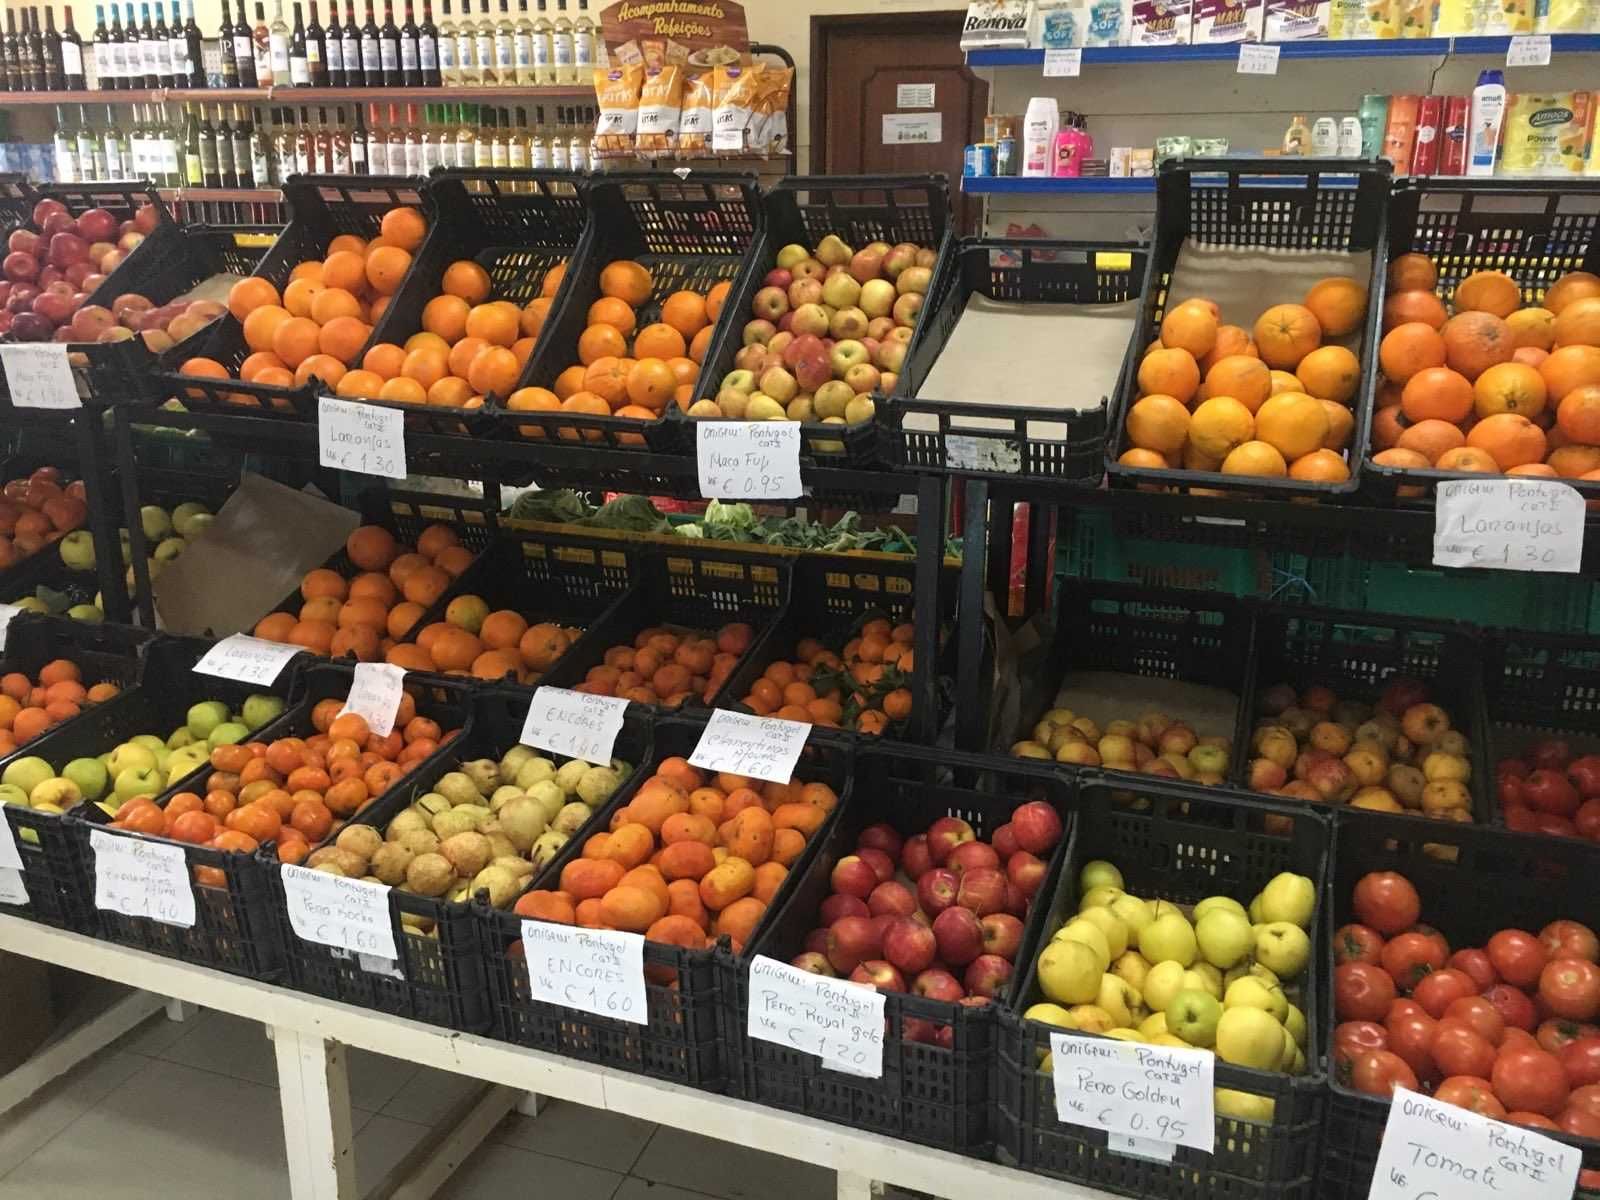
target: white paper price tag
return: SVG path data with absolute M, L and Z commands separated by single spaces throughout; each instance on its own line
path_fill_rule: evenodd
M 598 765 L 607 765 L 611 762 L 616 738 L 622 728 L 628 701 L 624 698 L 593 695 L 550 686 L 537 687 L 518 740 L 524 744 Z
M 5 648 L 9 624 L 12 619 L 24 610 L 14 605 L 8 604 L 0 604 L 0 651 Z
M 1076 77 L 1081 75 L 1082 55 L 1082 48 L 1067 48 L 1063 49 L 1045 49 L 1043 71 L 1044 77 Z
M 1546 480 L 1502 478 L 1446 481 L 1437 485 L 1433 564 L 1438 566 L 1569 573 L 1581 570 L 1585 508 L 1583 497 L 1567 484 Z
M 13 406 L 18 407 L 60 410 L 81 409 L 81 401 L 68 359 L 68 349 L 65 343 L 20 343 L 0 346 L 0 366 L 4 371 Z
M 0 869 L 8 869 L 21 870 L 24 865 L 9 821 L 0 810 Z
M 693 765 L 706 770 L 750 776 L 768 781 L 788 783 L 811 730 L 811 724 L 754 716 L 717 708 L 712 714 L 689 761 Z
M 90 831 L 91 846 L 94 852 L 95 908 L 190 929 L 196 924 L 196 908 L 183 848 L 95 828 Z
M 816 975 L 759 954 L 751 961 L 746 1035 L 818 1056 L 825 1065 L 851 1074 L 874 1078 L 882 1077 L 884 996 L 871 986 Z
M 303 651 L 303 647 L 275 642 L 242 634 L 235 634 L 218 642 L 203 655 L 193 668 L 196 673 L 215 676 L 262 687 L 272 685 L 288 661 Z
M 404 479 L 407 475 L 404 435 L 404 413 L 397 409 L 323 396 L 319 398 L 319 461 L 321 466 L 395 479 Z
M 287 911 L 294 934 L 305 941 L 390 960 L 398 959 L 389 902 L 390 887 L 326 873 L 294 865 L 280 867 Z
M 643 970 L 644 938 L 641 934 L 582 928 L 524 919 L 521 928 L 528 975 L 534 999 L 636 1024 L 648 1024 L 647 998 Z
M 0 868 L 0 904 L 13 905 L 24 905 L 30 903 L 21 871 L 9 868 Z
M 1170 1163 L 1174 1157 L 1177 1143 L 1115 1133 L 1107 1133 L 1107 1148 L 1115 1152 L 1166 1163 Z
M 767 421 L 704 421 L 696 423 L 697 459 L 700 493 L 706 499 L 783 500 L 800 498 L 803 494 L 799 469 L 800 428 L 798 423 Z
M 740 127 L 717 127 L 713 129 L 712 142 L 712 149 L 716 151 L 739 152 L 744 149 L 744 129 Z
M 1432 1195 L 1457 1200 L 1542 1200 L 1573 1195 L 1581 1163 L 1581 1152 L 1532 1130 L 1503 1123 L 1401 1088 L 1394 1092 L 1369 1196 L 1373 1200 L 1415 1200 Z
M 1505 63 L 1507 67 L 1530 66 L 1548 66 L 1551 60 L 1551 40 L 1548 34 L 1516 35 L 1509 39 Z
M 1063 1033 L 1050 1034 L 1057 1118 L 1063 1122 L 1141 1138 L 1181 1144 L 1210 1154 L 1214 1144 L 1214 1054 L 1207 1050 L 1145 1045 L 1107 1039 L 1076 1037 Z
M 404 668 L 389 663 L 358 663 L 354 669 L 352 683 L 345 705 L 339 714 L 354 713 L 365 719 L 370 730 L 382 738 L 392 732 L 395 720 L 403 695 Z
M 1262 75 L 1277 75 L 1280 53 L 1280 46 L 1276 44 L 1242 43 L 1240 47 L 1236 73 Z

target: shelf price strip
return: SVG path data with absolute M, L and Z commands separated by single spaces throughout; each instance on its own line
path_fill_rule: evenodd
M 1051 1033 L 1052 1075 L 1058 1120 L 1137 1140 L 1124 1144 L 1129 1151 L 1148 1157 L 1160 1157 L 1156 1149 L 1143 1146 L 1146 1140 L 1187 1146 L 1209 1154 L 1213 1151 L 1215 1136 L 1214 1101 L 1214 1054 L 1208 1050 L 1136 1044 L 1109 1039 L 1075 1037 L 1064 1033 Z
M 1581 1151 L 1527 1128 L 1507 1124 L 1399 1087 L 1393 1094 L 1369 1194 L 1370 1200 L 1417 1200 L 1432 1196 L 1461 1200 L 1539 1200 L 1574 1194 L 1581 1163 Z

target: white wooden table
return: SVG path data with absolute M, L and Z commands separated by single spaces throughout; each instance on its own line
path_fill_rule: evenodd
M 511 1109 L 535 1115 L 543 1098 L 560 1099 L 714 1137 L 830 1168 L 837 1172 L 839 1200 L 866 1200 L 884 1183 L 955 1200 L 1110 1200 L 1109 1193 L 1045 1178 L 900 1140 L 476 1036 L 446 1030 L 240 978 L 0 914 L 0 949 L 143 989 L 0 1080 L 0 1114 L 164 1006 L 177 1018 L 181 1003 L 216 1009 L 262 1023 L 275 1046 L 293 1200 L 357 1200 L 345 1051 L 348 1046 L 481 1080 L 490 1086 L 457 1107 L 366 1199 L 422 1200 L 433 1194 Z

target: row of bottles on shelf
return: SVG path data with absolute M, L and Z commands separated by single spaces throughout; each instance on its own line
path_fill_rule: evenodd
M 57 108 L 55 141 L 56 179 L 61 182 L 92 182 L 146 177 L 162 188 L 255 188 L 275 185 L 294 174 L 426 175 L 435 168 L 542 168 L 588 170 L 591 164 L 594 110 L 576 106 L 554 107 L 554 121 L 547 124 L 544 106 L 536 107 L 531 128 L 526 109 L 471 104 L 379 105 L 277 107 L 262 111 L 240 104 L 134 104 L 131 127 L 119 125 L 108 106 L 103 128 L 97 129 L 84 106 Z
M 475 19 L 471 0 L 460 0 L 461 17 L 453 17 L 451 0 L 442 0 L 442 18 L 435 24 L 431 0 L 421 0 L 422 22 L 416 22 L 413 0 L 403 0 L 402 22 L 395 22 L 394 0 L 385 0 L 382 25 L 375 20 L 373 0 L 364 0 L 364 21 L 358 24 L 355 0 L 347 0 L 342 23 L 337 0 L 329 0 L 329 21 L 323 25 L 317 0 L 310 0 L 308 25 L 301 2 L 292 3 L 293 25 L 285 21 L 282 0 L 275 0 L 274 18 L 267 22 L 263 0 L 257 0 L 253 27 L 240 0 L 236 22 L 224 0 L 217 39 L 222 87 L 317 87 L 576 86 L 588 81 L 596 62 L 596 28 L 588 13 L 588 0 L 575 0 L 576 20 L 569 13 L 568 0 L 554 0 L 557 16 L 550 18 L 550 0 L 536 0 L 537 17 L 530 16 L 528 0 L 518 0 L 515 16 L 508 0 L 498 0 L 498 14 L 491 13 L 491 0 L 482 0 Z M 71 6 L 65 6 L 63 31 L 56 30 L 53 7 L 44 6 L 42 27 L 37 7 L 23 8 L 20 30 L 15 9 L 7 11 L 6 31 L 0 38 L 0 87 L 7 91 L 118 90 L 207 87 L 201 33 L 195 21 L 193 0 L 187 0 L 187 20 L 181 19 L 179 0 L 170 0 L 170 25 L 160 0 L 140 3 L 137 20 L 133 3 L 96 5 L 96 26 L 86 44 L 75 30 Z M 84 45 L 90 46 L 92 74 L 86 72 Z

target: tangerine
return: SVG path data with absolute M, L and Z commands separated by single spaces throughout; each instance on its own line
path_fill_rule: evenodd
M 441 289 L 444 294 L 461 298 L 469 304 L 476 304 L 487 298 L 491 289 L 491 280 L 486 270 L 478 264 L 469 260 L 459 260 L 449 265 L 444 272 L 441 281 Z
M 708 325 L 689 340 L 689 357 L 703 366 L 706 360 L 706 355 L 711 351 L 711 336 L 714 326 Z
M 367 286 L 365 259 L 363 253 L 347 250 L 338 250 L 330 253 L 323 262 L 322 283 L 326 288 L 343 290 L 352 294 L 363 292 Z
M 1473 385 L 1475 411 L 1480 418 L 1500 413 L 1513 413 L 1532 418 L 1545 409 L 1547 398 L 1547 389 L 1543 378 L 1535 368 L 1524 363 L 1510 362 L 1493 365 L 1480 375 Z
M 475 306 L 469 311 L 464 329 L 468 336 L 479 338 L 492 345 L 509 348 L 517 339 L 520 333 L 520 312 L 511 307 L 495 302 Z
M 602 324 L 590 326 L 583 331 L 578 340 L 577 350 L 579 361 L 588 366 L 603 357 L 620 357 L 626 353 L 627 347 L 624 337 L 614 326 Z
M 1141 393 L 1167 395 L 1184 404 L 1195 395 L 1200 381 L 1198 364 L 1187 350 L 1176 348 L 1157 348 L 1146 354 L 1139 367 L 1137 379 Z
M 562 400 L 561 407 L 563 411 L 594 416 L 611 416 L 611 408 L 604 399 L 590 391 L 579 391 Z M 564 427 L 558 430 L 558 436 L 564 440 L 579 440 L 580 431 L 571 427 Z M 582 430 L 582 436 L 585 440 L 594 441 L 602 440 L 604 436 L 603 431 L 596 429 Z
M 576 364 L 561 371 L 551 385 L 551 390 L 562 400 L 584 389 L 584 382 L 588 368 L 582 364 Z
M 1295 304 L 1280 304 L 1268 308 L 1256 321 L 1253 331 L 1253 339 L 1263 360 L 1271 367 L 1290 370 L 1321 343 L 1322 329 L 1315 315 L 1306 306 Z
M 1252 411 L 1248 406 L 1232 396 L 1220 395 L 1204 400 L 1193 412 L 1187 432 L 1188 445 L 1202 455 L 1220 462 L 1236 447 L 1255 437 L 1255 421 Z
M 567 263 L 563 261 L 547 271 L 542 279 L 540 295 L 545 298 L 553 298 L 556 294 L 565 275 Z
M 717 319 L 725 303 L 731 288 L 731 280 L 720 280 L 709 289 L 706 298 L 706 310 L 708 321 L 714 323 Z
M 1391 329 L 1381 340 L 1379 350 L 1379 360 L 1385 379 L 1401 385 L 1424 368 L 1444 366 L 1446 361 L 1445 345 L 1441 334 L 1428 324 L 1421 322 L 1408 322 Z
M 1216 338 L 1211 350 L 1197 361 L 1203 374 L 1208 374 L 1213 367 L 1223 359 L 1232 356 L 1259 357 L 1248 331 L 1237 325 L 1225 324 L 1218 326 Z
M 453 343 L 464 335 L 470 306 L 466 300 L 456 295 L 445 294 L 432 298 L 424 305 L 421 317 L 421 325 L 424 330 L 438 335 L 448 343 Z
M 587 313 L 587 325 L 603 324 L 610 325 L 624 335 L 632 333 L 638 325 L 635 310 L 627 303 L 614 297 L 602 296 L 591 304 Z
M 444 376 L 428 388 L 427 403 L 431 406 L 453 408 L 465 408 L 474 394 L 470 385 L 466 380 L 452 374 Z

